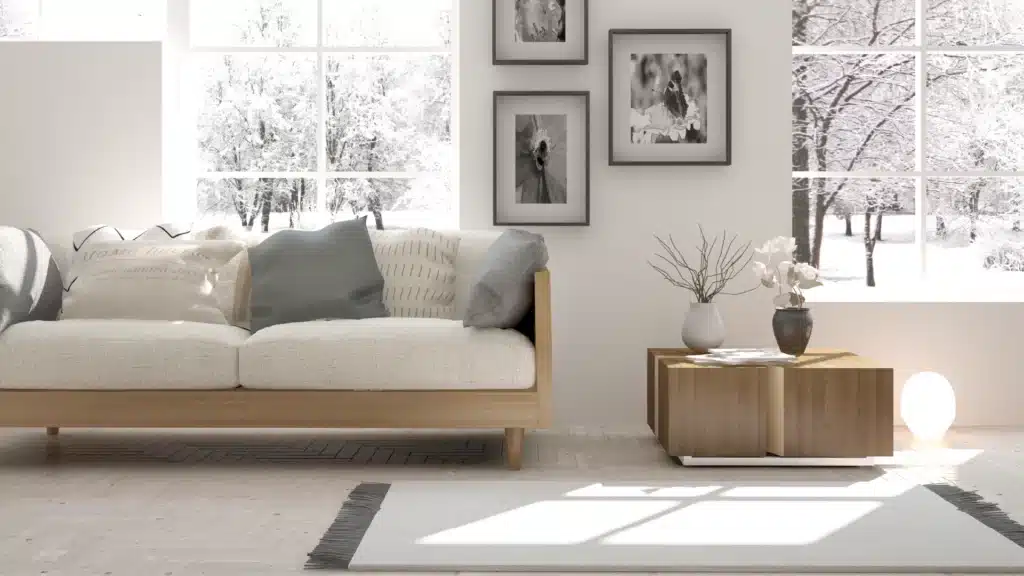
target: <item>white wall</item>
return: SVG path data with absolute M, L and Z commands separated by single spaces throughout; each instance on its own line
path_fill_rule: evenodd
M 850 348 L 894 367 L 898 386 L 914 372 L 935 371 L 946 376 L 953 385 L 957 400 L 957 426 L 974 426 L 1024 425 L 1024 335 L 1020 329 L 1024 324 L 1024 305 L 1017 303 L 913 303 L 848 304 L 823 303 L 815 305 L 815 345 Z
M 590 65 L 583 67 L 495 67 L 491 65 L 491 1 L 465 0 L 460 4 L 461 152 L 460 206 L 462 228 L 492 227 L 492 90 L 591 90 L 591 227 L 578 229 L 535 229 L 546 236 L 551 254 L 556 418 L 560 425 L 640 426 L 645 420 L 645 348 L 680 345 L 680 328 L 688 304 L 687 295 L 671 287 L 646 264 L 656 247 L 652 234 L 673 234 L 682 244 L 693 244 L 699 223 L 711 231 L 730 229 L 755 242 L 788 232 L 790 216 L 788 197 L 790 177 L 790 0 L 717 0 L 704 2 L 672 0 L 590 0 Z M 733 28 L 733 161 L 732 167 L 609 167 L 607 145 L 608 29 L 613 28 Z M 723 300 L 724 315 L 730 331 L 730 343 L 770 344 L 770 295 L 765 293 Z
M 0 42 L 0 187 L 0 224 L 37 228 L 49 242 L 68 247 L 73 232 L 93 224 L 145 227 L 161 220 L 161 59 L 159 43 Z
M 791 231 L 790 176 L 791 17 L 789 0 L 591 0 L 591 65 L 584 67 L 495 67 L 491 65 L 491 1 L 463 0 L 460 5 L 461 227 L 490 228 L 492 220 L 491 91 L 504 89 L 569 90 L 589 89 L 592 93 L 592 226 L 578 230 L 536 229 L 548 238 L 553 281 L 555 414 L 558 425 L 642 426 L 645 419 L 645 348 L 680 345 L 679 332 L 688 303 L 686 294 L 671 288 L 645 264 L 655 248 L 652 233 L 669 234 L 692 246 L 698 222 L 710 230 L 726 228 L 756 242 Z M 607 147 L 607 31 L 611 28 L 733 28 L 734 47 L 734 164 L 726 168 L 681 168 L 609 167 Z M 1024 382 L 1017 376 L 1024 367 L 1019 326 L 1024 326 L 1024 306 L 1014 304 L 829 304 L 814 304 L 816 326 L 812 346 L 848 348 L 896 367 L 898 385 L 914 371 L 935 370 L 951 379 L 958 397 L 958 425 L 1024 425 Z M 730 345 L 773 345 L 770 328 L 771 306 L 764 293 L 723 300 Z

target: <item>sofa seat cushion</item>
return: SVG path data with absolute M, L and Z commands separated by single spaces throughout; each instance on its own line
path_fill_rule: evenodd
M 11 327 L 0 335 L 0 389 L 151 390 L 174 390 L 229 389 L 238 387 L 237 355 L 239 347 L 249 335 L 247 331 L 232 326 L 184 322 L 80 319 L 51 322 L 26 322 Z
M 534 351 L 532 343 L 521 333 L 509 330 L 464 328 L 461 321 L 445 319 L 392 317 L 357 320 L 325 320 L 274 326 L 256 333 L 244 343 L 239 352 L 240 381 L 243 387 L 255 389 L 322 390 L 426 390 L 529 389 L 535 382 Z

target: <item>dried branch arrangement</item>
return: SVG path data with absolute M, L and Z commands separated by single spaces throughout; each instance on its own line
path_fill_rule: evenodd
M 652 268 L 673 285 L 691 292 L 697 303 L 711 303 L 719 295 L 739 295 L 752 292 L 756 287 L 740 292 L 731 293 L 725 291 L 729 283 L 749 269 L 753 256 L 750 243 L 737 247 L 738 236 L 724 232 L 709 240 L 700 227 L 701 242 L 698 248 L 699 254 L 697 261 L 692 263 L 682 254 L 670 234 L 667 242 L 655 234 L 655 238 L 665 251 L 655 255 L 659 262 L 648 262 Z

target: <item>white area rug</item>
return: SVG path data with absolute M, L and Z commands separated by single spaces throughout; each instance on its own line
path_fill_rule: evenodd
M 745 484 L 726 482 L 674 485 L 593 484 L 556 482 L 418 482 L 366 485 L 356 491 L 311 557 L 310 566 L 372 571 L 725 572 L 897 572 L 1024 573 L 1024 548 L 926 488 L 883 476 L 870 482 Z M 988 509 L 990 523 L 999 528 L 999 510 Z

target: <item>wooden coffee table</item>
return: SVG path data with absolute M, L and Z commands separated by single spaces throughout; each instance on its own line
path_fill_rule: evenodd
M 794 364 L 783 366 L 701 366 L 685 360 L 692 352 L 685 349 L 648 349 L 648 424 L 667 453 L 685 464 L 768 465 L 870 465 L 870 458 L 893 456 L 893 371 L 847 351 L 832 350 L 810 350 Z

